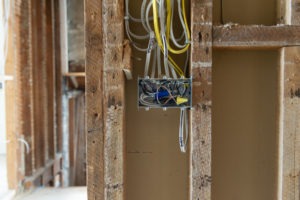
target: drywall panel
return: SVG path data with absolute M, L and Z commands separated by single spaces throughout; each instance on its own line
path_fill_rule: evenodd
M 273 0 L 214 0 L 214 23 L 227 23 L 250 24 L 258 24 L 271 25 L 276 24 L 276 13 L 277 1 Z
M 278 52 L 252 51 L 214 51 L 213 58 L 213 115 L 212 128 L 213 136 L 212 171 L 213 182 L 212 187 L 212 200 L 258 200 L 275 199 L 276 190 L 277 156 L 277 148 L 278 136 L 276 132 L 276 119 Z
M 137 79 L 138 75 L 142 76 L 143 61 L 134 60 L 134 80 L 126 81 L 126 158 L 126 199 L 133 200 L 151 200 L 155 199 L 160 200 L 182 200 L 188 198 L 188 154 L 184 154 L 180 153 L 178 141 L 179 110 L 175 109 L 170 109 L 166 111 L 158 110 L 154 110 L 146 111 L 142 109 L 138 111 L 137 104 Z

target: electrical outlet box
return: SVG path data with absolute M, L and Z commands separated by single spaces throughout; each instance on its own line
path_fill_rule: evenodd
M 138 107 L 141 108 L 190 108 L 192 105 L 192 79 L 190 78 L 168 79 L 144 78 L 138 78 Z

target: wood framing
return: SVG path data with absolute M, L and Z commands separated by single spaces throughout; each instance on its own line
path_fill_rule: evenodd
M 300 144 L 297 119 L 300 113 L 298 100 L 300 96 L 299 56 L 300 50 L 294 46 L 300 45 L 300 30 L 298 13 L 300 2 L 294 0 L 290 1 L 280 0 L 279 5 L 280 17 L 277 26 L 243 25 L 227 25 L 213 26 L 212 14 L 213 0 L 191 0 L 191 30 L 192 34 L 191 49 L 191 75 L 193 79 L 193 108 L 190 113 L 191 121 L 189 194 L 189 200 L 211 199 L 211 186 L 212 182 L 211 171 L 211 145 L 212 83 L 212 49 L 278 49 L 285 47 L 281 54 L 281 110 L 280 120 L 281 145 L 279 182 L 278 199 L 299 199 L 299 178 L 300 162 L 298 149 Z M 87 142 L 88 150 L 87 158 L 88 182 L 88 193 L 89 199 L 124 199 L 124 109 L 124 78 L 122 73 L 123 37 L 123 0 L 85 0 L 86 83 Z M 290 16 L 287 8 L 293 8 Z
M 124 34 L 123 27 L 123 0 L 85 0 L 85 9 L 86 73 L 86 93 L 87 111 L 86 115 L 87 119 L 87 145 L 88 149 L 87 156 L 87 168 L 88 172 L 87 179 L 89 199 L 109 200 L 114 199 L 124 199 L 124 135 L 124 77 L 122 69 L 123 41 Z
M 281 49 L 280 64 L 280 96 L 279 103 L 280 107 L 279 126 L 279 178 L 278 199 L 289 200 L 299 200 L 300 198 L 300 154 L 300 125 L 299 121 L 300 117 L 300 59 L 300 47 L 289 47 Z M 282 23 L 300 26 L 300 0 L 292 0 L 290 1 L 282 0 L 278 2 L 281 6 L 279 14 L 279 20 L 280 18 Z
M 213 0 L 202 0 L 204 1 L 191 0 L 191 31 L 192 35 L 191 48 L 191 75 L 193 78 L 193 103 L 194 105 L 190 115 L 191 119 L 190 164 L 190 195 L 189 200 L 207 199 L 211 199 L 211 184 L 212 180 L 211 175 L 211 114 L 212 98 L 211 94 L 212 86 L 212 15 Z
M 32 125 L 33 117 L 33 111 L 29 108 L 33 107 L 31 99 L 32 90 L 33 90 L 31 82 L 32 78 L 31 46 L 31 16 L 30 12 L 31 6 L 30 1 L 16 0 L 15 3 L 15 20 L 16 46 L 19 48 L 16 48 L 16 104 L 17 104 L 16 111 L 16 119 L 19 123 L 16 124 L 16 141 L 20 136 L 28 143 L 30 148 L 28 152 L 23 154 L 25 158 L 25 163 L 19 163 L 19 169 L 21 169 L 19 173 L 19 179 L 22 179 L 22 176 L 28 176 L 32 175 L 33 167 L 32 156 L 33 158 L 33 151 L 32 149 L 34 140 L 32 136 L 33 129 Z M 23 151 L 24 153 L 24 146 L 25 145 L 21 144 Z
M 58 6 L 58 0 L 53 0 L 49 1 L 43 0 L 39 1 L 33 0 L 16 0 L 12 8 L 14 9 L 12 18 L 14 22 L 14 39 L 12 45 L 14 49 L 14 65 L 10 65 L 9 73 L 15 72 L 14 77 L 15 82 L 14 87 L 15 88 L 13 98 L 15 110 L 14 115 L 14 124 L 10 126 L 10 131 L 13 131 L 9 137 L 15 148 L 16 157 L 14 165 L 17 169 L 14 182 L 9 186 L 19 190 L 28 189 L 32 186 L 37 186 L 53 184 L 55 176 L 61 173 L 61 162 L 62 159 L 57 147 L 57 140 L 60 136 L 56 130 L 57 122 L 54 115 L 61 112 L 56 110 L 63 93 L 56 94 L 55 81 L 62 77 L 62 73 L 56 74 L 55 69 L 58 64 L 55 61 L 55 57 L 61 57 L 60 52 L 60 41 L 56 41 L 55 31 L 60 32 L 56 27 L 54 21 L 59 21 L 57 16 L 54 15 L 55 5 Z
M 230 25 L 214 26 L 213 29 L 213 48 L 230 49 L 278 49 L 282 47 L 286 47 L 291 46 L 300 45 L 300 26 L 281 25 L 275 26 L 251 25 L 244 25 L 228 24 Z
M 5 83 L 5 99 L 6 113 L 5 111 L 6 117 L 6 135 L 9 142 L 7 145 L 7 165 L 8 183 L 9 189 L 16 189 L 18 185 L 18 166 L 20 163 L 20 157 L 18 156 L 17 151 L 20 147 L 20 146 L 16 138 L 16 128 L 15 124 L 16 114 L 15 110 L 16 108 L 16 104 L 15 99 L 16 101 L 15 92 L 16 88 L 15 75 L 15 68 L 16 64 L 15 57 L 15 50 L 14 46 L 15 42 L 14 31 L 13 26 L 15 18 L 10 16 L 9 20 L 8 49 L 8 53 L 5 68 L 5 75 L 11 77 L 11 80 L 7 80 Z M 14 2 L 12 1 L 10 2 L 11 9 L 14 5 Z

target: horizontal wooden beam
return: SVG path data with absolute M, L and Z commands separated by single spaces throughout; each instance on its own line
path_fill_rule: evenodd
M 235 24 L 231 25 L 213 26 L 213 48 L 230 49 L 277 49 L 283 47 L 296 46 L 300 46 L 300 26 L 280 25 L 274 26 L 250 25 L 236 25 Z
M 63 76 L 68 77 L 85 77 L 86 76 L 85 72 L 67 72 L 69 73 L 64 73 Z
M 32 176 L 28 177 L 25 178 L 24 183 L 24 188 L 25 190 L 29 190 L 33 188 L 34 187 L 42 185 L 47 185 L 50 181 L 54 181 L 55 176 L 60 173 L 61 173 L 62 163 L 62 155 L 58 153 L 55 160 L 51 160 L 46 163 L 45 167 L 43 167 L 37 170 Z

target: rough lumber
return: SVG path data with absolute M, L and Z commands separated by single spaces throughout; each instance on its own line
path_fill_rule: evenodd
M 85 118 L 84 111 L 85 113 L 84 92 L 71 92 L 75 95 L 69 95 L 69 125 L 70 145 L 69 147 L 70 151 L 69 156 L 70 154 L 70 186 L 86 186 L 86 148 L 85 129 L 84 131 L 85 123 Z
M 191 0 L 191 30 L 192 34 L 191 49 L 191 74 L 193 78 L 193 102 L 194 106 L 191 112 L 191 135 L 190 158 L 190 200 L 198 200 L 203 199 L 207 200 L 211 199 L 211 129 L 211 96 L 212 54 L 212 12 L 213 0 L 207 0 L 199 1 L 197 0 Z
M 89 199 L 102 199 L 107 200 L 120 199 L 124 199 L 124 129 L 124 88 L 123 65 L 122 61 L 123 57 L 123 41 L 124 37 L 123 24 L 123 0 L 85 0 L 85 14 L 86 54 L 86 76 L 87 126 L 87 140 L 88 152 L 87 159 L 88 181 L 88 193 Z
M 56 126 L 56 147 L 58 152 L 62 152 L 62 132 L 63 134 L 62 123 L 63 119 L 62 118 L 62 101 L 63 91 L 62 87 L 63 81 L 62 72 L 61 49 L 60 22 L 61 24 L 60 14 L 59 9 L 60 11 L 60 0 L 54 0 L 54 14 L 55 12 L 54 19 L 54 42 L 55 56 L 54 54 L 55 60 L 55 86 L 56 96 L 55 94 L 56 110 L 55 120 Z
M 54 160 L 50 159 L 52 160 L 47 161 L 44 166 L 36 170 L 34 174 L 31 176 L 26 177 L 23 181 L 24 188 L 26 191 L 42 185 L 46 186 L 47 185 L 51 182 L 54 183 L 55 176 L 60 173 L 61 173 L 62 157 L 61 153 L 60 155 L 56 156 L 58 157 Z
M 10 76 L 14 79 L 5 81 L 5 102 L 6 110 L 5 114 L 6 122 L 6 137 L 9 142 L 7 145 L 7 167 L 8 183 L 9 189 L 17 189 L 18 177 L 17 179 L 18 169 L 17 167 L 20 163 L 20 157 L 16 150 L 19 150 L 19 144 L 16 137 L 15 133 L 16 129 L 15 124 L 16 115 L 15 111 L 16 107 L 15 103 L 16 97 L 16 88 L 17 90 L 15 79 L 15 68 L 16 64 L 15 55 L 15 40 L 13 26 L 15 18 L 14 16 L 9 18 L 8 44 L 8 51 L 6 63 L 5 68 L 5 75 Z M 12 12 L 14 2 L 12 1 L 10 2 L 11 12 Z
M 75 152 L 76 157 L 75 162 L 75 185 L 78 186 L 86 186 L 86 144 L 85 123 L 85 97 L 83 93 L 76 98 L 77 99 L 76 104 L 76 112 L 77 110 L 76 117 L 76 125 L 77 145 L 76 143 L 77 148 L 75 149 L 76 153 Z
M 127 80 L 131 80 L 133 78 L 132 73 L 132 60 L 131 58 L 132 54 L 132 50 L 130 44 L 128 40 L 125 40 L 123 48 L 123 66 L 124 66 L 123 70 Z
M 31 11 L 32 29 L 33 29 L 31 37 L 32 37 L 32 58 L 33 60 L 32 65 L 33 65 L 32 69 L 33 79 L 32 83 L 33 89 L 33 108 L 34 118 L 33 122 L 34 146 L 32 147 L 35 151 L 34 158 L 35 169 L 38 169 L 44 166 L 45 162 L 45 151 L 46 153 L 44 135 L 47 135 L 44 128 L 46 124 L 45 123 L 45 118 L 44 113 L 46 112 L 44 104 L 46 99 L 44 92 L 48 90 L 45 87 L 44 78 L 44 73 L 45 65 L 44 60 L 45 46 L 43 37 L 45 33 L 43 27 L 44 17 L 44 1 L 39 1 L 31 0 L 32 9 Z
M 85 36 L 86 58 L 86 108 L 87 154 L 87 177 L 88 199 L 91 200 L 104 200 L 104 147 L 104 138 L 103 105 L 103 73 L 102 69 L 103 65 L 103 48 L 102 44 L 103 40 L 102 23 L 102 0 L 85 0 Z
M 33 116 L 32 107 L 33 107 L 31 99 L 33 87 L 32 86 L 32 72 L 31 37 L 31 12 L 30 14 L 31 6 L 30 1 L 22 0 L 15 0 L 15 10 L 14 14 L 15 30 L 14 28 L 15 35 L 16 53 L 15 51 L 16 67 L 16 117 L 15 121 L 17 121 L 16 128 L 16 138 L 23 137 L 28 143 L 31 148 L 29 152 L 25 153 L 24 145 L 21 144 L 19 151 L 21 156 L 21 160 L 24 159 L 24 164 L 20 163 L 19 168 L 18 179 L 20 180 L 25 175 L 29 176 L 32 175 L 33 167 L 33 163 L 32 158 L 34 153 L 32 149 L 34 139 L 32 135 L 33 128 L 32 127 Z
M 47 51 L 48 57 L 47 55 L 46 59 L 47 68 L 46 66 L 47 74 L 47 85 L 48 89 L 47 91 L 48 99 L 47 103 L 48 121 L 48 138 L 46 138 L 48 142 L 48 149 L 49 157 L 50 159 L 54 159 L 56 151 L 57 151 L 56 142 L 56 136 L 57 138 L 55 126 L 56 128 L 55 118 L 56 112 L 55 108 L 56 100 L 55 92 L 56 94 L 55 87 L 55 63 L 54 34 L 54 4 L 53 0 L 47 0 L 46 3 L 46 25 Z
M 230 49 L 278 49 L 282 47 L 295 46 L 300 46 L 300 26 L 293 25 L 293 26 L 287 25 L 267 26 L 257 25 L 253 25 L 245 26 L 247 25 L 242 25 L 228 24 L 230 25 L 214 26 L 213 29 L 213 48 Z
M 69 73 L 64 73 L 63 76 L 70 77 L 85 77 L 86 76 L 85 72 L 67 72 Z
M 104 50 L 103 53 L 103 95 L 104 99 L 103 106 L 104 140 L 104 169 L 105 193 L 104 200 L 120 200 L 124 199 L 125 187 L 124 175 L 125 171 L 124 157 L 125 151 L 124 145 L 125 119 L 125 96 L 124 92 L 125 88 L 125 82 L 123 72 L 123 55 L 124 25 L 123 21 L 124 13 L 123 0 L 103 0 L 102 4 L 103 6 L 103 45 Z
M 289 47 L 281 49 L 280 64 L 280 96 L 279 101 L 280 105 L 279 128 L 279 180 L 278 199 L 289 200 L 299 200 L 300 198 L 300 143 L 300 125 L 299 121 L 300 117 L 300 47 Z M 285 24 L 300 25 L 300 0 L 294 0 L 288 1 L 282 0 L 278 2 L 282 7 L 280 8 L 279 19 L 282 19 Z

